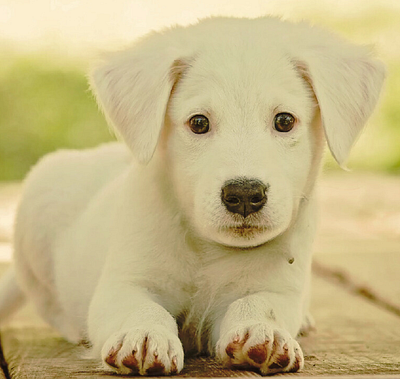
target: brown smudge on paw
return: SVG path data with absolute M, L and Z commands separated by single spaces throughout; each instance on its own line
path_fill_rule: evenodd
M 116 361 L 117 355 L 121 348 L 123 343 L 123 341 L 122 341 L 118 343 L 118 345 L 114 348 L 113 346 L 109 351 L 107 356 L 105 359 L 105 363 L 112 367 L 117 368 L 118 368 Z
M 229 343 L 226 348 L 225 351 L 229 358 L 233 359 L 235 358 L 235 353 L 239 348 L 239 342 L 234 340 L 234 341 Z
M 165 374 L 165 366 L 160 362 L 156 358 L 153 364 L 154 365 L 150 367 L 146 370 L 146 374 L 150 376 L 154 376 L 161 375 Z
M 295 360 L 292 367 L 290 368 L 289 372 L 296 372 L 300 370 L 302 363 L 302 359 L 300 355 L 301 354 L 296 353 Z
M 268 356 L 268 352 L 267 348 L 268 342 L 266 342 L 266 343 L 258 345 L 255 346 L 250 348 L 248 352 L 248 357 L 256 363 L 261 364 L 265 362 Z
M 270 365 L 269 366 L 270 369 L 279 369 L 286 368 L 290 363 L 290 356 L 286 354 L 281 354 L 283 355 L 280 355 L 274 359 L 274 362 Z
M 281 347 L 282 343 L 284 343 L 285 342 L 279 332 L 275 331 L 274 334 L 274 339 L 272 348 L 271 357 L 278 355 L 286 354 L 288 351 L 288 346 L 286 342 L 282 348 Z M 281 351 L 283 348 L 283 354 Z
M 274 370 L 275 373 L 275 370 L 279 370 L 283 368 L 277 363 L 275 362 L 268 366 L 269 369 Z
M 300 363 L 297 361 L 296 360 L 293 366 L 289 371 L 290 372 L 295 372 L 299 371 L 300 367 Z
M 112 367 L 117 368 L 119 367 L 116 364 L 116 357 L 117 353 L 114 354 L 112 354 L 106 357 L 108 358 L 105 359 L 105 363 Z
M 285 354 L 278 357 L 277 361 L 281 366 L 282 367 L 287 367 L 290 363 L 290 356 L 287 354 Z
M 135 357 L 135 351 L 132 351 L 132 354 L 126 357 L 122 360 L 122 365 L 132 370 L 132 373 L 138 373 L 139 371 L 139 365 L 137 360 Z

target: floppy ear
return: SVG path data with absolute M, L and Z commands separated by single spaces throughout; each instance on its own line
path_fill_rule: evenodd
M 173 46 L 168 46 L 162 38 L 162 34 L 152 34 L 137 45 L 128 50 L 110 54 L 100 66 L 93 71 L 90 80 L 91 87 L 109 122 L 122 137 L 140 163 L 148 163 L 152 157 L 156 147 L 164 121 L 167 106 L 172 89 L 185 65 L 179 59 L 181 51 Z
M 311 85 L 319 105 L 323 127 L 330 151 L 338 163 L 343 166 L 348 158 L 351 148 L 377 103 L 385 75 L 384 65 L 379 61 L 373 58 L 366 47 L 353 45 L 329 35 L 327 38 L 305 47 L 304 52 L 298 54 L 300 60 L 296 63 L 302 74 Z M 309 41 L 315 41 L 315 37 L 310 37 Z M 313 33 L 319 33 L 315 29 Z

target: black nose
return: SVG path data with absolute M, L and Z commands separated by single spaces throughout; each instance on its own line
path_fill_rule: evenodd
M 267 194 L 266 196 L 267 186 L 260 181 L 255 179 L 238 178 L 226 182 L 222 188 L 221 199 L 227 210 L 233 213 L 237 213 L 245 217 L 260 210 L 265 204 L 267 200 Z

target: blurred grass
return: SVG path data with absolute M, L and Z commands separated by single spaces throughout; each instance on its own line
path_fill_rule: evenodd
M 82 148 L 96 145 L 101 142 L 113 139 L 102 115 L 98 110 L 95 100 L 89 91 L 87 81 L 82 69 L 72 63 L 61 62 L 60 59 L 47 59 L 42 55 L 20 56 L 7 52 L 8 59 L 0 60 L 0 180 L 21 180 L 29 169 L 42 155 L 59 148 Z
M 21 180 L 29 169 L 42 155 L 59 148 L 80 148 L 89 147 L 113 139 L 104 119 L 88 89 L 84 67 L 65 57 L 61 58 L 43 53 L 26 55 L 17 54 L 5 48 L 0 48 L 0 125 L 0 180 Z M 378 108 L 352 153 L 348 167 L 359 170 L 375 170 L 400 173 L 400 48 L 395 43 L 399 41 L 400 29 L 398 15 L 387 10 L 379 10 L 375 12 L 350 15 L 346 18 L 332 17 L 326 18 L 326 14 L 304 14 L 304 18 L 337 31 L 356 42 L 375 41 L 386 49 L 383 58 L 388 68 L 388 77 L 385 90 Z M 337 169 L 336 165 L 328 153 L 325 164 L 327 169 Z

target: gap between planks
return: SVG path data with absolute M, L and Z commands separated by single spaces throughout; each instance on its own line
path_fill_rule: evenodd
M 355 295 L 360 296 L 375 305 L 390 312 L 399 317 L 400 317 L 400 307 L 393 303 L 393 304 L 386 299 L 384 299 L 376 292 L 372 289 L 367 287 L 362 284 L 357 282 L 351 275 L 339 269 L 331 268 L 327 265 L 321 264 L 318 260 L 314 259 L 313 266 L 313 273 L 345 289 L 349 292 Z

